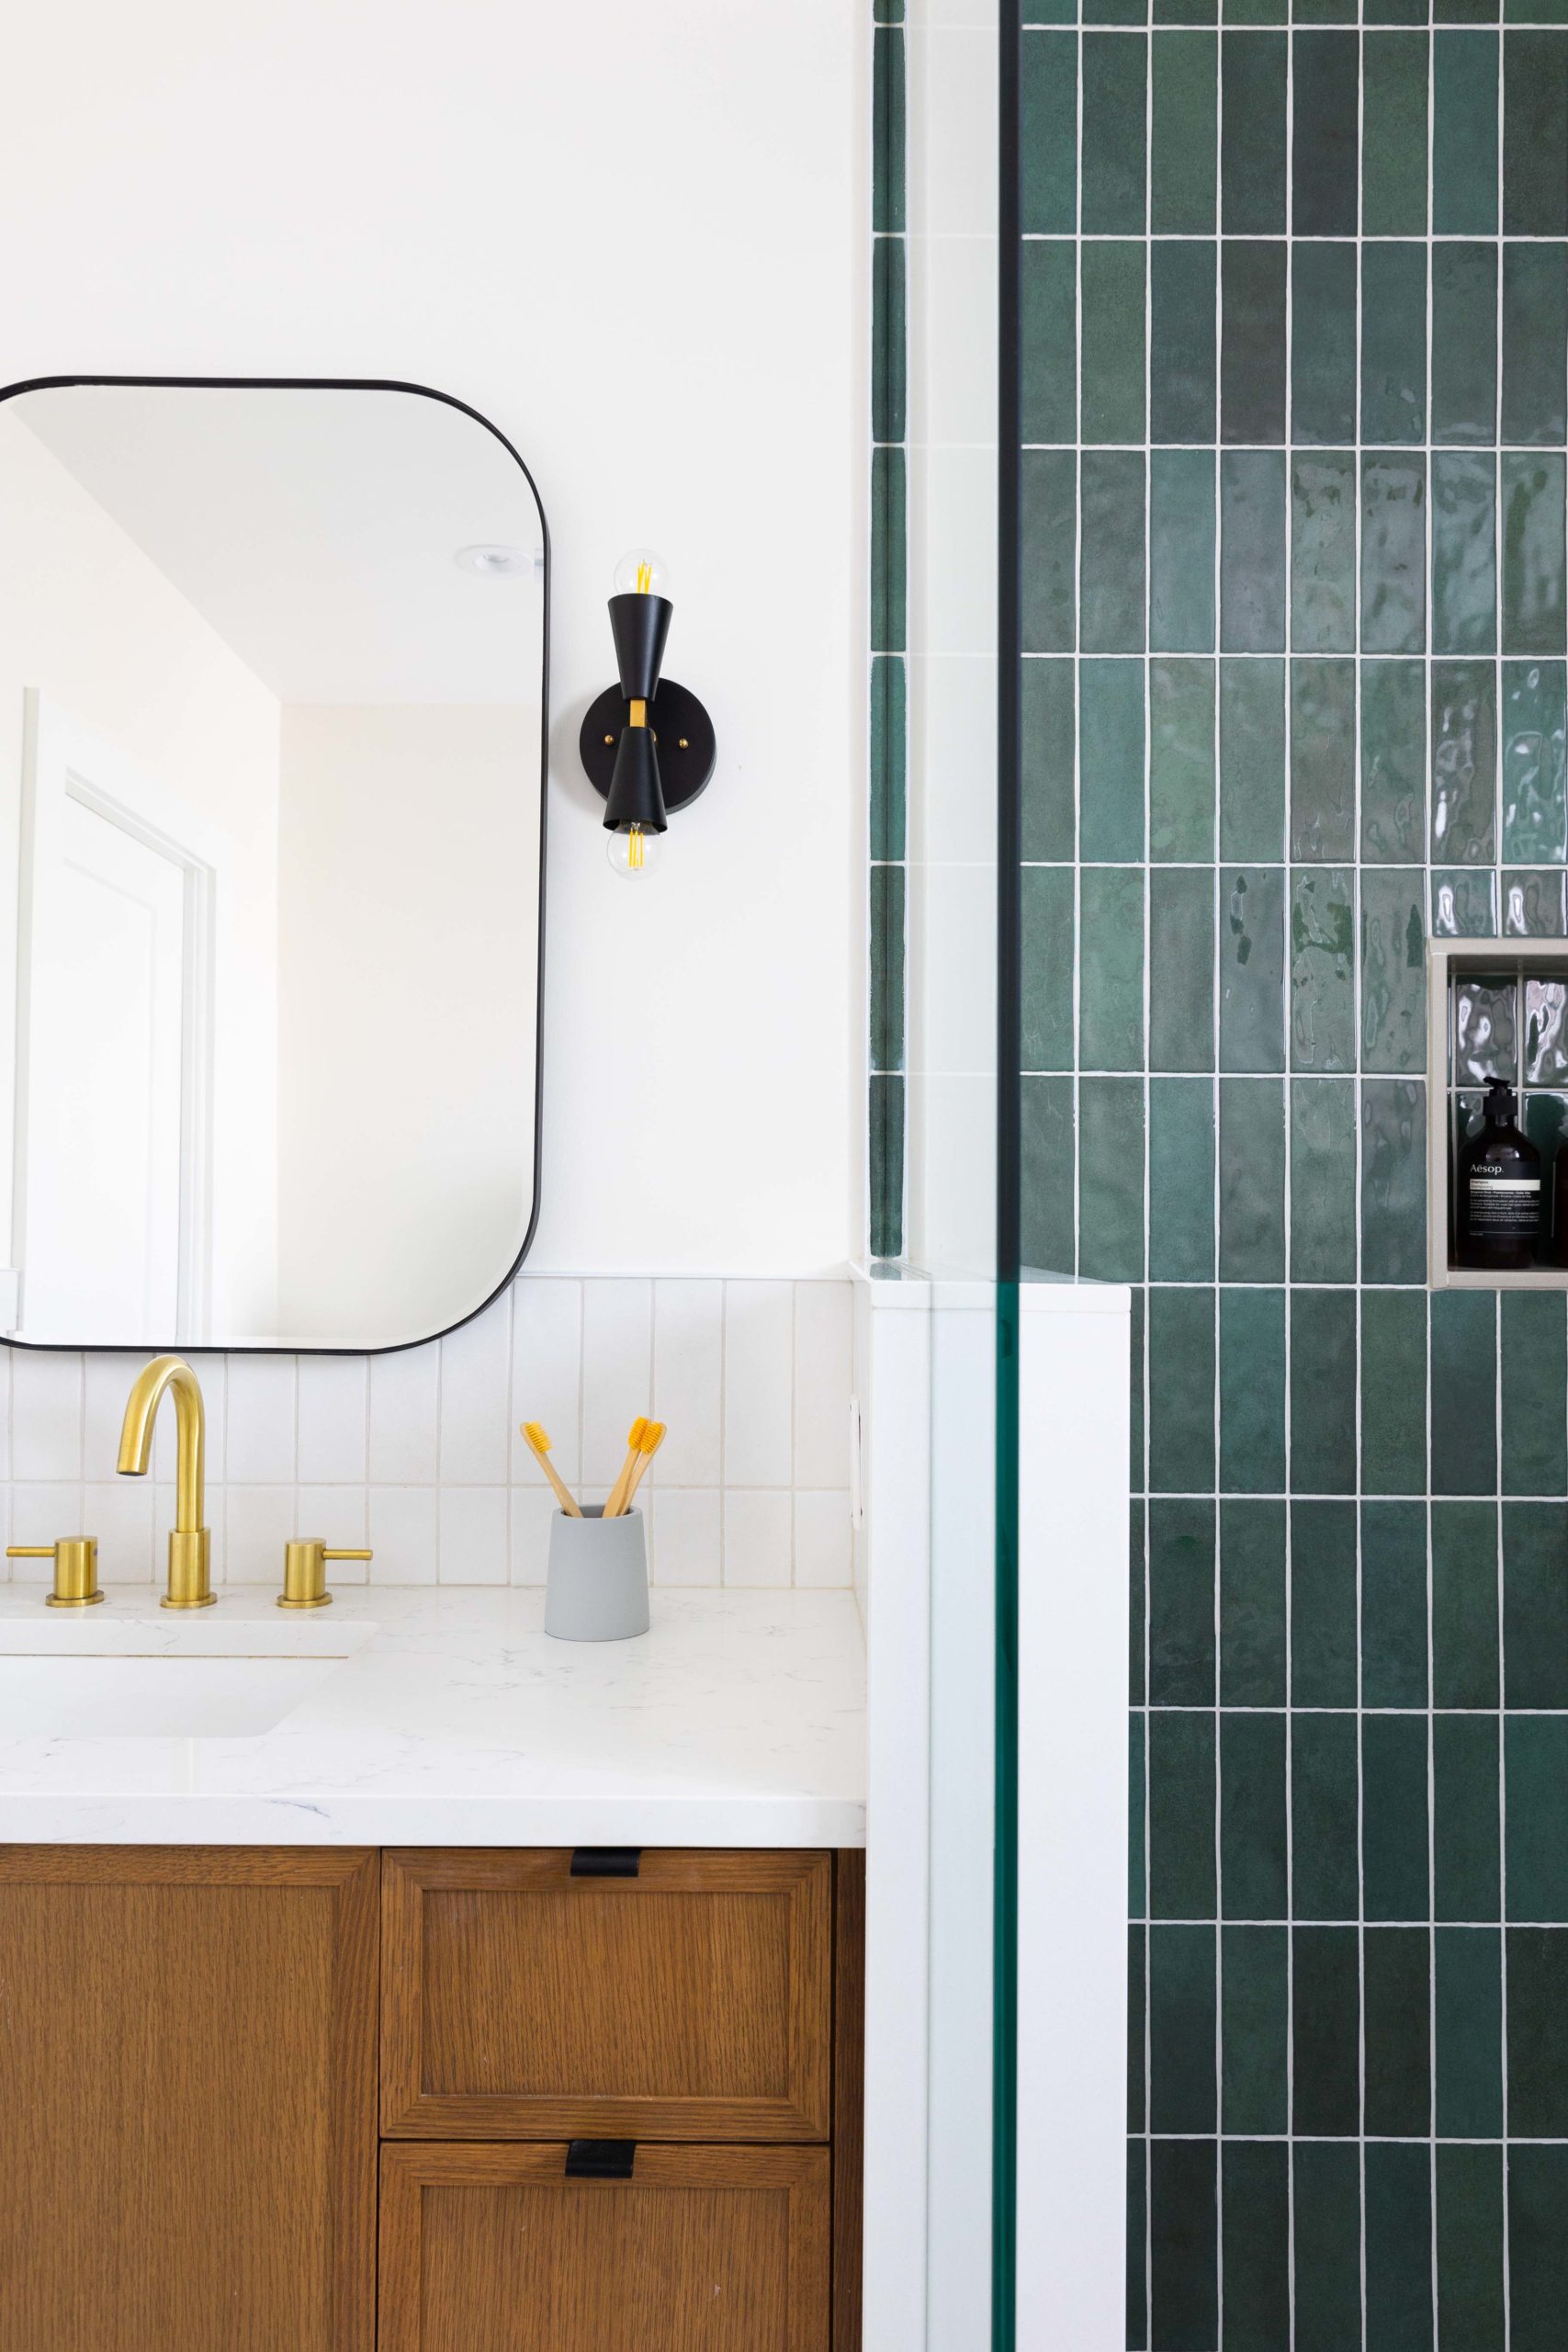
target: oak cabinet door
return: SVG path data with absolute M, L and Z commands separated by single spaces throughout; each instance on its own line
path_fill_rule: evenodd
M 824 1851 L 643 1851 L 636 1876 L 573 1876 L 570 1849 L 388 1851 L 383 1860 L 382 2133 L 403 2138 L 614 2138 L 715 2142 L 809 2142 L 828 2139 L 831 2122 L 833 1857 Z
M 382 2148 L 379 2352 L 828 2352 L 829 2308 L 829 2157 L 822 2147 L 637 2146 L 628 2179 L 570 2177 L 567 2144 L 389 2143 Z
M 369 2352 L 374 2335 L 377 1855 L 360 1849 L 0 1847 L 0 2336 L 5 2352 Z

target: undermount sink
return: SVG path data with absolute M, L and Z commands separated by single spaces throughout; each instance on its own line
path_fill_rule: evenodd
M 96 1646 L 45 1647 L 47 1636 L 35 1634 L 35 1646 L 0 1656 L 0 1739 L 124 1737 L 234 1738 L 257 1736 L 271 1730 L 333 1676 L 367 1636 L 369 1627 L 346 1624 L 311 1639 L 308 1651 L 269 1655 L 243 1649 L 244 1630 L 228 1655 L 197 1645 L 139 1652 Z

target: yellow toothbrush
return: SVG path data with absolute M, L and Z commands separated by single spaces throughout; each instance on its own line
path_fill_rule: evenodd
M 563 1511 L 570 1516 L 580 1518 L 584 1514 L 548 1458 L 551 1441 L 542 1425 L 536 1421 L 527 1421 L 520 1425 L 521 1432 L 545 1474 Z
M 664 1439 L 667 1425 L 656 1420 L 647 1423 L 647 1433 L 637 1457 L 637 1461 L 622 1498 L 620 1515 L 624 1515 L 630 1508 L 639 1484 L 650 1462 Z
M 632 1424 L 627 1434 L 628 1453 L 603 1510 L 603 1516 L 608 1518 L 620 1515 L 625 1507 L 626 1490 L 633 1476 L 649 1423 L 644 1417 L 638 1417 Z

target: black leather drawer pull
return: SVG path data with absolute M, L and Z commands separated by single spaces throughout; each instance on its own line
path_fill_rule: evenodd
M 564 2176 L 569 2178 L 626 2179 L 632 2178 L 637 2143 L 627 2140 L 573 2140 L 569 2143 Z
M 575 1878 L 637 1877 L 639 1870 L 641 1849 L 628 1847 L 583 1847 L 573 1850 L 570 1874 Z

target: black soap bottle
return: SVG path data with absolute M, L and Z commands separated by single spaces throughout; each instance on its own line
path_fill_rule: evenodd
M 1485 1092 L 1483 1129 L 1465 1143 L 1460 1154 L 1457 1212 L 1461 1261 L 1469 1265 L 1494 1270 L 1519 1270 L 1532 1264 L 1541 1235 L 1541 1163 L 1540 1151 L 1514 1124 L 1515 1095 L 1503 1080 L 1494 1080 Z

